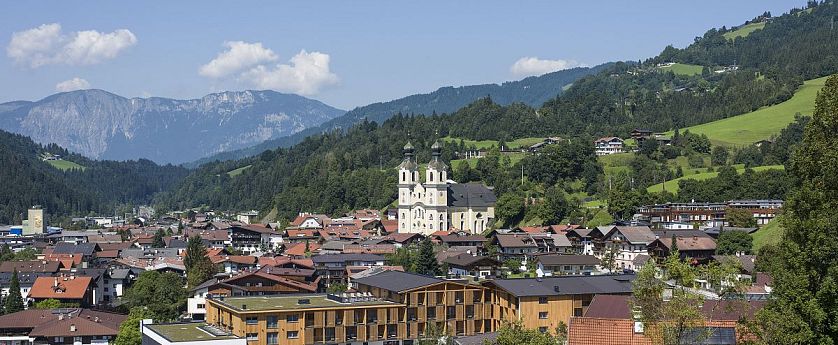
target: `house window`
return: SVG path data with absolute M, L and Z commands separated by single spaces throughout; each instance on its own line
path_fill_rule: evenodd
M 270 332 L 268 333 L 267 334 L 267 344 L 271 345 L 275 345 L 279 343 L 278 340 L 278 333 L 274 332 Z
M 470 319 L 474 318 L 474 305 L 467 305 L 465 309 L 466 318 Z
M 290 314 L 286 316 L 286 322 L 293 323 L 299 322 L 299 314 Z
M 277 328 L 278 326 L 278 317 L 274 315 L 270 315 L 272 316 L 267 316 L 267 328 Z
M 297 331 L 287 331 L 286 337 L 288 338 L 286 339 L 295 339 L 299 338 L 299 332 Z
M 246 341 L 257 341 L 258 339 L 258 333 L 246 333 Z
M 203 309 L 205 308 L 205 304 L 197 304 L 197 308 L 199 309 Z
M 456 317 L 456 307 L 454 306 L 451 306 L 447 307 L 447 319 L 450 320 L 455 319 Z
M 256 317 L 247 317 L 246 320 L 246 324 L 249 325 L 254 325 L 258 324 L 258 318 Z
M 543 333 L 547 333 L 547 329 L 549 328 L 546 327 L 540 327 L 538 328 L 539 332 Z
M 574 308 L 574 316 L 579 317 L 583 316 L 583 309 L 581 308 Z
M 539 315 L 539 319 L 547 319 L 548 317 L 548 312 L 539 312 L 538 317 Z
M 539 304 L 547 304 L 548 302 L 548 298 L 546 297 L 539 297 Z
M 436 307 L 434 306 L 432 306 L 427 308 L 427 313 L 426 311 L 427 318 L 428 320 L 432 320 L 436 319 Z

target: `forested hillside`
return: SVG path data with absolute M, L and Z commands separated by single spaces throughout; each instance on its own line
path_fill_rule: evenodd
M 497 194 L 538 195 L 546 197 L 557 188 L 566 193 L 599 194 L 608 199 L 621 198 L 606 192 L 600 166 L 590 159 L 588 150 L 594 137 L 606 135 L 627 136 L 631 128 L 642 127 L 662 131 L 712 121 L 788 100 L 804 79 L 838 73 L 834 52 L 838 51 L 838 31 L 832 30 L 829 21 L 838 11 L 838 3 L 823 3 L 804 12 L 798 11 L 772 19 L 764 28 L 733 40 L 723 38 L 728 29 L 712 29 L 685 49 L 666 48 L 661 55 L 639 63 L 617 63 L 604 69 L 601 73 L 579 79 L 561 95 L 536 108 L 520 103 L 501 105 L 491 97 L 483 98 L 449 115 L 396 116 L 380 124 L 364 122 L 345 132 L 338 130 L 308 137 L 296 146 L 264 152 L 258 156 L 241 160 L 207 164 L 194 172 L 177 188 L 157 199 L 164 208 L 179 208 L 203 205 L 225 209 L 259 209 L 265 214 L 275 209 L 281 217 L 290 217 L 300 211 L 334 213 L 358 207 L 385 208 L 395 197 L 393 168 L 401 158 L 400 148 L 409 137 L 420 150 L 419 162 L 428 160 L 426 149 L 436 138 L 449 136 L 475 140 L 499 140 L 556 135 L 571 139 L 572 144 L 556 155 L 560 167 L 575 160 L 579 168 L 539 178 L 538 170 L 557 162 L 532 159 L 524 164 L 524 172 L 535 185 L 514 186 L 520 178 L 521 162 L 512 162 L 506 156 L 478 160 L 474 171 L 452 171 L 457 180 L 479 179 L 496 187 Z M 676 175 L 662 160 L 711 153 L 708 138 L 685 133 L 679 145 L 667 150 L 655 147 L 647 152 L 648 158 L 636 160 L 637 169 L 624 176 L 624 181 L 643 180 L 644 186 L 626 182 L 627 190 L 647 186 Z M 701 73 L 679 73 L 659 67 L 662 62 L 701 63 Z M 752 154 L 745 150 L 721 161 L 722 165 L 748 159 Z M 444 147 L 444 159 L 448 162 L 462 146 L 449 144 Z M 250 165 L 238 176 L 231 177 L 227 172 Z M 761 60 L 754 59 L 751 50 L 760 51 Z M 657 201 L 656 197 L 643 197 L 643 202 Z M 663 194 L 663 199 L 672 200 L 675 196 Z M 576 160 L 569 156 L 588 157 Z
M 0 195 L 0 224 L 19 224 L 28 208 L 34 205 L 43 205 L 49 215 L 58 217 L 85 216 L 90 212 L 111 215 L 122 205 L 150 203 L 154 193 L 170 189 L 189 173 L 185 168 L 172 166 L 159 166 L 148 160 L 118 162 L 90 160 L 54 145 L 42 146 L 21 135 L 0 131 L 0 180 L 3 191 Z M 46 154 L 61 156 L 64 160 L 57 162 L 71 162 L 83 168 L 63 171 L 40 158 Z
M 372 121 L 380 123 L 397 114 L 418 114 L 451 113 L 482 97 L 490 97 L 499 104 L 506 105 L 518 102 L 535 107 L 541 106 L 544 102 L 560 94 L 579 78 L 598 73 L 613 64 L 607 63 L 592 67 L 579 67 L 526 78 L 522 80 L 495 84 L 474 85 L 458 87 L 443 87 L 431 93 L 413 95 L 390 101 L 376 103 L 354 109 L 341 116 L 326 122 L 319 126 L 310 128 L 286 137 L 270 140 L 250 148 L 222 153 L 200 160 L 199 163 L 220 160 L 238 159 L 257 154 L 265 150 L 294 145 L 309 136 L 337 129 L 346 129 L 365 120 Z

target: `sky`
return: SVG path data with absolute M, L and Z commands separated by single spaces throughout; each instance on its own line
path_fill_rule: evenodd
M 299 94 L 347 110 L 363 105 L 436 90 L 440 87 L 502 82 L 577 66 L 591 66 L 610 61 L 643 59 L 657 55 L 668 44 L 683 48 L 711 27 L 735 26 L 768 10 L 777 15 L 805 4 L 805 0 L 787 1 L 766 0 L 650 1 L 424 1 L 273 1 L 269 2 L 211 1 L 153 1 L 149 2 L 83 1 L 26 1 L 4 2 L 0 14 L 0 102 L 41 99 L 57 92 L 91 88 L 103 89 L 127 97 L 199 98 L 209 93 L 231 90 L 266 89 Z

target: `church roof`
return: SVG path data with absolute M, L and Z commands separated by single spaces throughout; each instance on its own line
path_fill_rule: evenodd
M 399 166 L 399 169 L 405 169 L 411 171 L 417 170 L 418 169 L 418 165 L 412 158 L 406 157 Z
M 452 184 L 448 186 L 448 205 L 455 207 L 485 207 L 494 206 L 496 202 L 496 197 L 491 189 L 480 183 L 465 183 L 463 184 Z
M 447 165 L 437 158 L 435 157 L 429 162 L 428 167 L 429 168 L 434 169 L 438 171 L 446 171 L 447 169 Z

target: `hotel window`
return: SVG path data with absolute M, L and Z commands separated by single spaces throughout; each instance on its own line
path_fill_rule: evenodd
M 467 305 L 465 309 L 465 313 L 467 318 L 471 319 L 474 318 L 474 305 Z
M 246 341 L 257 341 L 258 339 L 258 333 L 246 333 Z
M 546 297 L 539 297 L 539 304 L 548 304 L 548 298 Z
M 267 333 L 267 344 L 270 345 L 274 345 L 278 344 L 278 333 L 274 332 L 269 332 L 271 333 Z
M 274 315 L 269 315 L 271 316 L 267 316 L 267 328 L 277 328 L 278 326 L 278 317 Z
M 335 328 L 331 327 L 325 329 L 325 341 L 329 342 L 335 340 Z
M 288 314 L 286 317 L 286 322 L 293 323 L 299 322 L 299 314 Z
M 295 339 L 299 338 L 299 332 L 297 331 L 287 331 L 286 335 L 287 339 Z
M 538 317 L 539 315 L 539 319 L 547 319 L 548 317 L 548 312 L 539 312 Z
M 581 308 L 574 308 L 574 316 L 579 317 L 583 316 L 583 309 Z
M 455 303 L 460 304 L 462 304 L 464 301 L 464 292 L 462 291 L 456 291 L 455 294 Z
M 246 324 L 249 325 L 254 325 L 258 324 L 258 318 L 256 317 L 247 317 L 246 320 Z
M 447 307 L 447 318 L 448 320 L 455 319 L 456 317 L 456 307 L 454 306 L 451 306 Z
M 343 324 L 344 312 L 342 311 L 337 311 L 335 314 L 335 324 L 337 325 L 341 325 Z
M 376 309 L 367 309 L 367 318 L 366 323 L 375 323 L 378 321 L 377 314 L 378 314 Z
M 549 328 L 546 327 L 540 327 L 538 328 L 539 332 L 543 333 L 547 333 L 547 329 Z
M 473 291 L 473 303 L 480 303 L 482 299 L 482 292 L 480 291 Z
M 427 307 L 427 314 L 426 312 L 427 318 L 428 320 L 432 320 L 436 319 L 436 307 L 431 306 L 433 307 Z
M 357 338 L 357 328 L 353 326 L 351 327 L 346 327 L 346 339 L 349 340 L 353 340 Z

